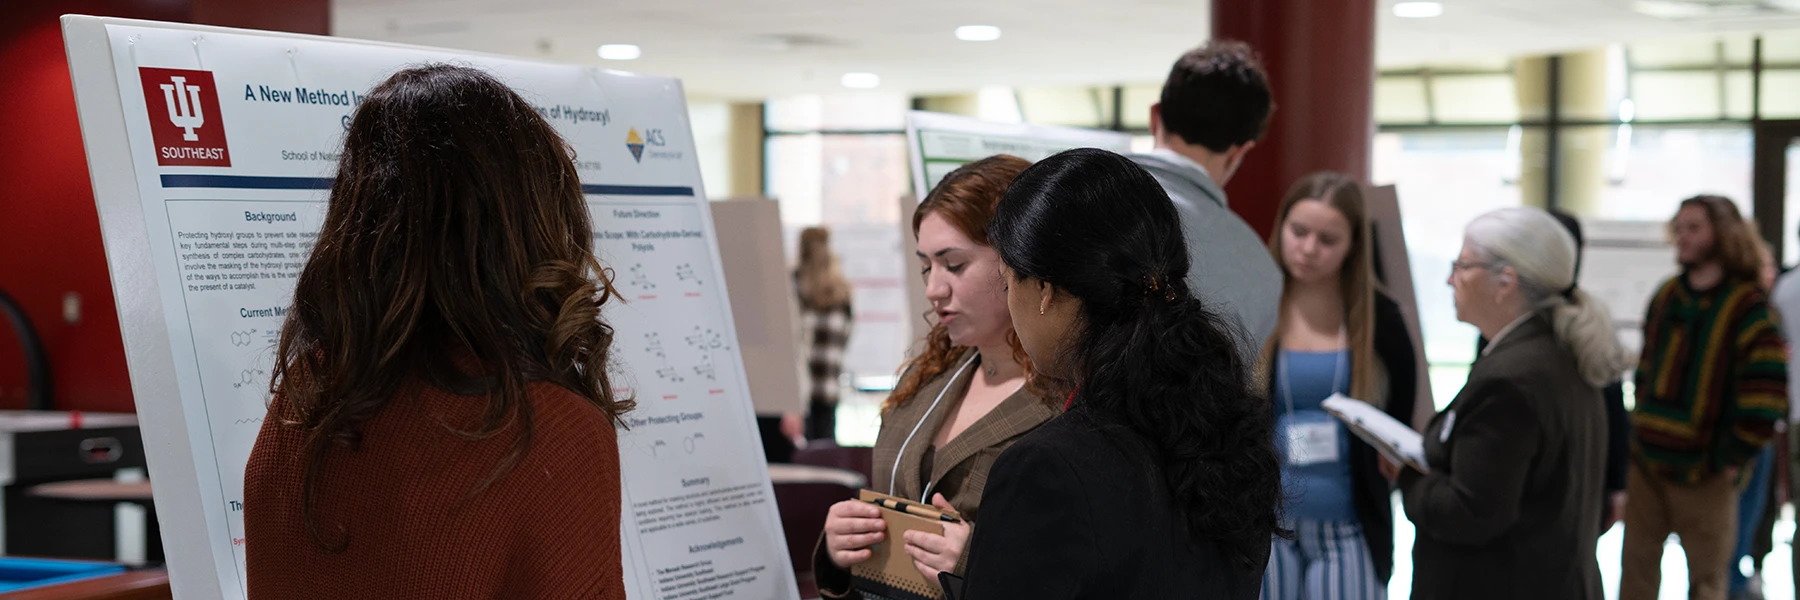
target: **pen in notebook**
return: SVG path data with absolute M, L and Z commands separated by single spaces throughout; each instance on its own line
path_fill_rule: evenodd
M 932 507 L 907 502 L 877 498 L 868 500 L 868 502 L 891 509 L 926 518 L 933 518 L 946 522 L 961 523 L 960 519 L 945 514 Z

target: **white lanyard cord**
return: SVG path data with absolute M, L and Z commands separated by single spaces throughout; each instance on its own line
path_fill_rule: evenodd
M 910 442 L 925 422 L 934 413 L 936 408 L 947 393 L 969 366 L 973 364 L 980 356 L 978 352 L 954 372 L 951 378 L 941 390 L 931 405 L 905 439 L 897 454 L 890 473 L 890 485 L 887 493 L 891 496 L 895 494 L 895 487 L 898 467 Z

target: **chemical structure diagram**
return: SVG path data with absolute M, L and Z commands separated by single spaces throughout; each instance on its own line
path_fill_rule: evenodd
M 233 383 L 233 388 L 240 389 L 257 386 L 267 381 L 268 373 L 260 369 L 248 368 L 241 370 L 237 378 Z
M 684 436 L 681 441 L 682 447 L 686 454 L 694 454 L 698 447 L 698 443 L 706 437 L 701 433 L 695 433 L 691 435 Z M 647 446 L 650 456 L 658 458 L 667 458 L 661 453 L 672 447 L 670 443 L 661 439 L 657 439 L 649 442 Z
M 659 333 L 651 332 L 645 334 L 645 352 L 650 355 L 656 357 L 662 361 L 662 367 L 656 370 L 657 376 L 671 383 L 680 383 L 685 381 L 676 368 L 669 366 L 666 352 Z
M 233 346 L 244 347 L 250 346 L 254 341 L 257 330 L 251 329 L 242 331 L 234 331 L 230 332 L 231 342 Z
M 634 286 L 643 291 L 651 291 L 655 290 L 657 286 L 648 277 L 644 271 L 644 267 L 642 263 L 636 263 L 629 269 L 631 276 L 630 283 Z
M 692 347 L 701 352 L 702 363 L 694 367 L 695 374 L 711 381 L 716 381 L 716 368 L 714 358 L 715 351 L 728 350 L 721 334 L 709 328 L 695 326 L 693 334 L 686 337 L 685 341 Z
M 683 263 L 676 268 L 676 274 L 678 281 L 685 282 L 691 281 L 696 285 L 703 285 L 691 263 Z

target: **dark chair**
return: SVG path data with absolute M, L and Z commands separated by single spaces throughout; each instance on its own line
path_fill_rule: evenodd
M 793 464 L 820 466 L 850 470 L 862 474 L 867 481 L 873 481 L 872 448 L 859 446 L 843 447 L 830 440 L 812 440 L 805 447 L 795 452 L 792 458 Z
M 818 596 L 812 572 L 811 556 L 816 544 L 822 534 L 825 520 L 831 506 L 838 502 L 853 498 L 858 489 L 866 485 L 866 478 L 850 470 L 816 466 L 792 465 L 771 465 L 772 485 L 796 580 L 803 598 L 813 598 Z

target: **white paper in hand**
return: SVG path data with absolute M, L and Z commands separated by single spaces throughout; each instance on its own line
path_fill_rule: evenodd
M 1396 464 L 1403 463 L 1423 473 L 1430 473 L 1429 468 L 1425 459 L 1421 434 L 1366 402 L 1335 393 L 1322 402 L 1322 408 L 1345 423 L 1353 433 L 1375 448 Z

